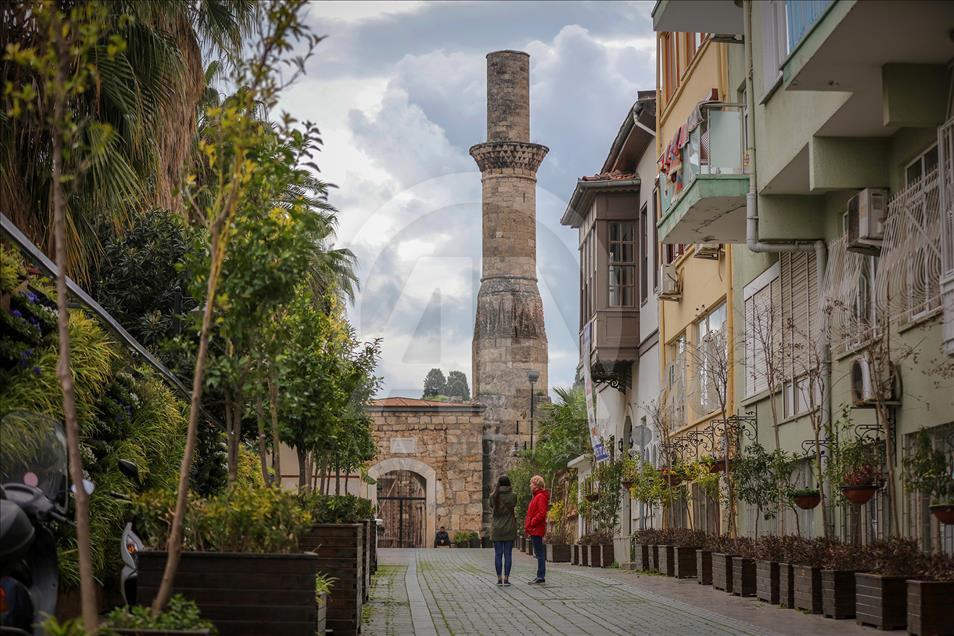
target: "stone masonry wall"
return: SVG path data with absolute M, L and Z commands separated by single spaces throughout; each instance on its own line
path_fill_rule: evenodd
M 480 531 L 482 510 L 482 436 L 483 417 L 477 409 L 442 412 L 440 406 L 432 409 L 410 410 L 375 409 L 370 412 L 374 420 L 373 433 L 378 451 L 372 465 L 391 458 L 412 458 L 428 465 L 436 471 L 436 519 L 433 527 L 445 526 L 452 536 L 455 531 Z

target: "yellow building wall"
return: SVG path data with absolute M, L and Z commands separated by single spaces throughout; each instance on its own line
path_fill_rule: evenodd
M 676 263 L 682 277 L 682 297 L 679 301 L 659 300 L 660 344 L 660 375 L 662 386 L 665 386 L 665 370 L 670 360 L 669 344 L 685 331 L 688 347 L 696 344 L 697 335 L 692 324 L 721 302 L 726 301 L 729 377 L 727 413 L 734 414 L 734 341 L 733 334 L 735 309 L 732 305 L 731 249 L 726 249 L 719 261 L 693 258 L 694 249 L 690 246 L 685 255 Z M 717 89 L 720 98 L 726 101 L 733 101 L 727 92 L 728 64 L 726 44 L 706 41 L 686 69 L 678 87 L 669 102 L 665 103 L 662 93 L 661 79 L 657 76 L 657 98 L 662 106 L 661 115 L 657 117 L 657 158 L 661 155 L 681 125 L 685 124 L 696 105 L 708 97 L 713 89 Z M 687 408 L 687 418 L 690 427 L 707 419 Z M 693 370 L 691 361 L 686 380 L 692 376 Z M 678 38 L 679 46 L 683 46 L 682 38 Z M 665 210 L 658 210 L 661 218 Z M 661 34 L 657 34 L 657 44 L 660 40 Z

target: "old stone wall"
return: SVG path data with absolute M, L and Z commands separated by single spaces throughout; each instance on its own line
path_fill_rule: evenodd
M 377 477 L 385 470 L 411 470 L 421 473 L 426 471 L 421 464 L 433 470 L 433 484 L 428 483 L 428 489 L 433 491 L 434 501 L 429 503 L 427 528 L 431 540 L 435 529 L 444 525 L 452 535 L 457 531 L 480 531 L 482 518 L 482 449 L 483 407 L 475 404 L 436 406 L 423 404 L 419 406 L 372 406 L 369 411 L 373 418 L 373 433 L 378 452 L 371 464 L 371 475 Z M 401 399 L 404 404 L 414 404 L 415 400 Z

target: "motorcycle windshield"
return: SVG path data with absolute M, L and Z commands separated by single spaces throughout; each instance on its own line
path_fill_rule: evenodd
M 31 413 L 14 411 L 4 416 L 0 422 L 0 484 L 16 483 L 38 488 L 63 512 L 66 508 L 67 487 L 68 481 L 66 439 L 62 423 L 48 417 Z

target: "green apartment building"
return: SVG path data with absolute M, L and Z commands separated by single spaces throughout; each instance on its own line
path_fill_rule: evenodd
M 825 532 L 861 543 L 898 533 L 919 540 L 925 549 L 954 551 L 954 526 L 941 524 L 930 514 L 928 496 L 905 486 L 904 465 L 921 430 L 949 460 L 954 452 L 954 124 L 951 63 L 954 58 L 954 2 L 839 0 L 693 1 L 659 0 L 652 12 L 656 31 L 705 33 L 728 47 L 728 83 L 742 119 L 690 118 L 681 169 L 692 171 L 680 198 L 664 209 L 658 227 L 661 243 L 732 244 L 734 302 L 735 400 L 740 412 L 756 415 L 748 441 L 805 455 L 794 479 L 807 488 L 822 486 L 826 504 L 805 510 L 795 508 L 767 521 L 752 506 L 740 506 L 739 526 L 748 534 L 767 531 L 819 536 Z M 841 484 L 817 484 L 817 457 L 827 468 L 841 447 L 858 440 L 870 442 L 884 461 L 867 504 L 850 503 L 841 493 Z M 719 170 L 719 163 L 741 146 L 743 170 Z M 706 94 L 698 96 L 701 113 L 721 110 Z

